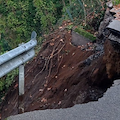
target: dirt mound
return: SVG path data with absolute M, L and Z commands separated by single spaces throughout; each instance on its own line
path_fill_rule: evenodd
M 41 109 L 46 109 L 51 108 L 49 109 L 58 108 L 64 108 L 73 106 L 74 104 L 83 103 L 91 101 L 96 100 L 101 97 L 106 90 L 112 83 L 111 78 L 108 78 L 107 72 L 106 71 L 106 67 L 105 63 L 103 59 L 103 52 L 101 52 L 101 50 L 92 49 L 88 48 L 82 49 L 83 46 L 76 47 L 71 44 L 71 40 L 72 38 L 71 33 L 72 32 L 65 29 L 65 23 L 64 25 L 53 33 L 48 36 L 43 44 L 41 49 L 38 55 L 30 62 L 26 65 L 25 70 L 25 94 L 24 94 L 22 103 L 24 104 L 25 112 L 30 111 Z M 2 104 L 2 108 L 1 112 L 2 116 L 2 119 L 11 115 L 18 114 L 18 78 L 16 78 L 16 82 L 12 85 L 6 97 L 4 102 Z M 94 43 L 93 46 L 95 48 Z

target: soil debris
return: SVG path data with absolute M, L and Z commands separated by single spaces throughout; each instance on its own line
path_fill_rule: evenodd
M 120 58 L 119 43 L 114 43 L 104 36 L 104 31 L 105 27 L 109 24 L 110 18 L 107 22 L 107 24 L 104 20 L 100 26 L 99 33 L 99 42 L 101 38 L 101 42 L 93 43 L 89 41 L 83 43 L 83 40 L 81 39 L 82 43 L 77 46 L 72 45 L 71 40 L 72 42 L 72 33 L 66 29 L 67 24 L 71 24 L 68 22 L 64 22 L 62 26 L 48 36 L 46 36 L 46 40 L 43 44 L 41 49 L 37 56 L 30 62 L 25 66 L 25 92 L 22 103 L 24 104 L 24 108 L 25 112 L 34 111 L 32 110 L 48 109 L 65 108 L 70 107 L 77 104 L 85 103 L 91 101 L 95 101 L 102 97 L 107 88 L 111 86 L 113 82 L 113 80 L 120 76 L 120 61 L 119 63 Z M 18 76 L 15 81 L 9 90 L 1 106 L 1 114 L 3 119 L 11 115 L 18 114 Z M 108 16 L 111 17 L 111 15 Z M 104 26 L 104 28 L 101 27 Z

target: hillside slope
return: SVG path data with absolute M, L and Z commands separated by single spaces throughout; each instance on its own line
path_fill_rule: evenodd
M 47 36 L 46 40 L 43 44 L 41 49 L 37 56 L 30 62 L 26 65 L 25 70 L 25 92 L 22 103 L 24 104 L 25 112 L 30 111 L 41 109 L 45 109 L 62 108 L 70 107 L 76 104 L 84 103 L 89 101 L 98 100 L 112 83 L 111 78 L 108 77 L 106 70 L 106 64 L 103 56 L 104 56 L 103 48 L 97 49 L 101 47 L 95 43 L 89 43 L 77 47 L 72 45 L 71 42 L 72 36 L 71 31 L 65 30 L 66 23 L 64 23 L 62 27 L 58 29 L 53 33 Z M 8 93 L 5 98 L 5 100 L 2 104 L 1 114 L 3 119 L 11 115 L 18 114 L 18 78 L 16 78 L 16 82 L 12 85 Z

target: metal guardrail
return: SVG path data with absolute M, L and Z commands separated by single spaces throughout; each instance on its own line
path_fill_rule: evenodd
M 36 36 L 36 32 L 32 32 L 31 39 L 30 41 L 24 44 L 23 44 L 16 48 L 2 55 L 0 55 L 0 78 L 2 77 L 14 69 L 22 64 L 23 64 L 33 57 L 35 53 L 34 54 L 34 49 L 33 49 L 37 44 Z
M 34 57 L 35 53 L 34 48 L 37 44 L 36 36 L 37 36 L 36 32 L 34 30 L 31 35 L 31 40 L 29 42 L 20 44 L 19 47 L 16 48 L 2 55 L 0 55 L 0 78 L 2 77 L 11 71 L 18 67 L 19 67 L 19 96 L 18 100 L 19 106 L 19 111 L 20 111 L 24 112 L 24 104 L 23 106 L 22 101 L 24 93 L 24 63 L 28 61 L 32 58 Z M 18 112 L 20 113 L 22 112 Z

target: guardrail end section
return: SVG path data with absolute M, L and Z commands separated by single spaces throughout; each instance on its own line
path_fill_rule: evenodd
M 36 40 L 37 33 L 34 31 L 31 33 L 31 39 Z

